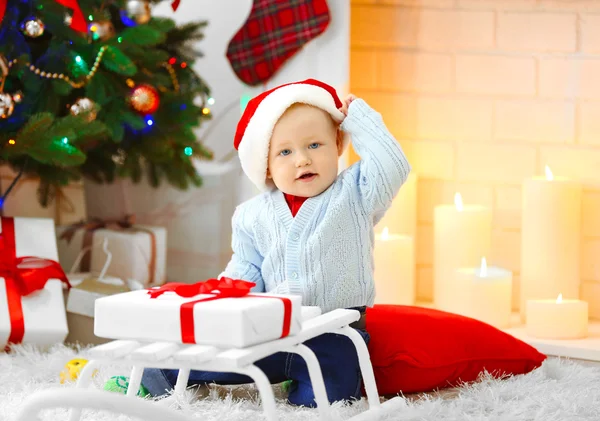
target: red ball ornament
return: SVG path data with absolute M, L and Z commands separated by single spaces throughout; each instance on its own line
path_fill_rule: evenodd
M 147 84 L 140 84 L 133 89 L 130 95 L 129 101 L 133 109 L 142 114 L 150 114 L 155 112 L 158 108 L 160 103 L 160 99 L 158 90 L 152 86 Z

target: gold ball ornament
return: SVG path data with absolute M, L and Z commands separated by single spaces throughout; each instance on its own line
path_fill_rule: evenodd
M 93 22 L 88 26 L 89 33 L 94 41 L 98 40 L 105 41 L 115 36 L 115 30 L 114 26 L 111 21 L 107 21 Z
M 60 383 L 63 384 L 66 382 L 72 382 L 78 379 L 78 378 L 85 365 L 89 362 L 85 359 L 81 358 L 77 358 L 68 362 L 60 373 Z M 98 372 L 95 369 L 91 376 L 95 376 Z
M 13 98 L 10 94 L 6 93 L 0 93 L 0 118 L 5 119 L 11 116 L 14 110 L 14 102 Z
M 26 35 L 32 38 L 36 38 L 41 36 L 44 34 L 45 26 L 43 22 L 39 18 L 31 17 L 22 23 L 21 28 L 22 32 Z
M 135 87 L 130 94 L 129 101 L 134 110 L 141 114 L 149 114 L 154 113 L 158 109 L 160 102 L 160 98 L 158 90 L 152 86 L 147 84 L 140 84 Z
M 128 0 L 126 4 L 126 12 L 128 17 L 132 19 L 139 24 L 144 24 L 148 22 L 151 18 L 151 10 L 149 2 L 145 0 Z
M 95 120 L 97 114 L 95 110 L 95 103 L 88 98 L 83 97 L 78 99 L 71 105 L 70 109 L 70 113 L 75 116 L 86 113 L 87 118 L 85 119 L 89 122 Z

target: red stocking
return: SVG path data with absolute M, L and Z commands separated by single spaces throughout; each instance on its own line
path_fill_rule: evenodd
M 279 68 L 305 44 L 325 31 L 330 21 L 330 15 L 326 0 L 255 0 L 248 19 L 228 44 L 227 57 L 236 75 L 245 83 L 251 86 L 258 85 L 267 81 L 276 73 Z

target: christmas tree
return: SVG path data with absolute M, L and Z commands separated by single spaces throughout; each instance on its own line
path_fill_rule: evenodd
M 192 71 L 192 63 L 202 54 L 189 44 L 201 39 L 206 22 L 195 22 L 177 27 L 172 19 L 151 16 L 151 6 L 159 0 L 0 0 L 0 165 L 8 164 L 18 172 L 40 178 L 39 200 L 44 204 L 51 200 L 59 187 L 84 177 L 100 182 L 112 182 L 117 176 L 138 181 L 145 176 L 155 186 L 164 180 L 181 189 L 202 183 L 192 163 L 194 157 L 210 158 L 211 154 L 195 136 L 193 129 L 210 117 L 211 94 L 203 80 Z M 175 11 L 179 2 L 175 0 L 172 5 Z

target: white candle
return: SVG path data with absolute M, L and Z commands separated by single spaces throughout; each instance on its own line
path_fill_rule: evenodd
M 375 227 L 375 232 L 380 234 L 386 226 L 391 233 L 399 234 L 404 234 L 416 238 L 417 215 L 417 186 L 418 178 L 415 172 L 411 172 L 403 185 L 394 199 L 390 207 L 382 218 Z
M 572 299 L 566 300 L 562 300 L 562 294 L 559 294 L 558 299 L 534 300 L 528 300 L 526 303 L 526 330 L 528 335 L 545 339 L 575 339 L 587 337 L 588 323 L 588 303 L 584 301 Z
M 502 268 L 492 266 L 488 268 L 485 256 L 481 261 L 480 267 L 474 268 L 462 268 L 455 271 L 452 281 L 452 288 L 448 288 L 446 300 L 447 306 L 444 310 L 476 319 L 482 321 L 498 328 L 505 328 L 509 326 L 511 313 L 512 287 L 512 272 Z
M 376 294 L 375 304 L 414 305 L 416 292 L 414 242 L 412 237 L 398 234 L 389 234 L 388 228 L 384 228 L 383 233 L 375 235 L 374 258 L 374 271 Z
M 579 298 L 580 282 L 580 237 L 582 188 L 579 183 L 560 177 L 554 177 L 548 167 L 546 167 L 546 177 L 540 177 L 524 181 L 523 187 L 521 275 L 520 300 L 520 310 L 522 321 L 526 319 L 526 302 L 531 299 L 553 299 L 561 292 L 565 298 L 574 299 Z
M 434 211 L 434 303 L 436 307 L 442 310 L 452 305 L 451 300 L 453 296 L 451 280 L 456 270 L 460 268 L 476 267 L 479 263 L 482 255 L 489 255 L 491 246 L 492 222 L 492 214 L 489 208 L 479 205 L 463 205 L 460 194 L 456 192 L 454 205 L 441 205 L 436 207 Z

